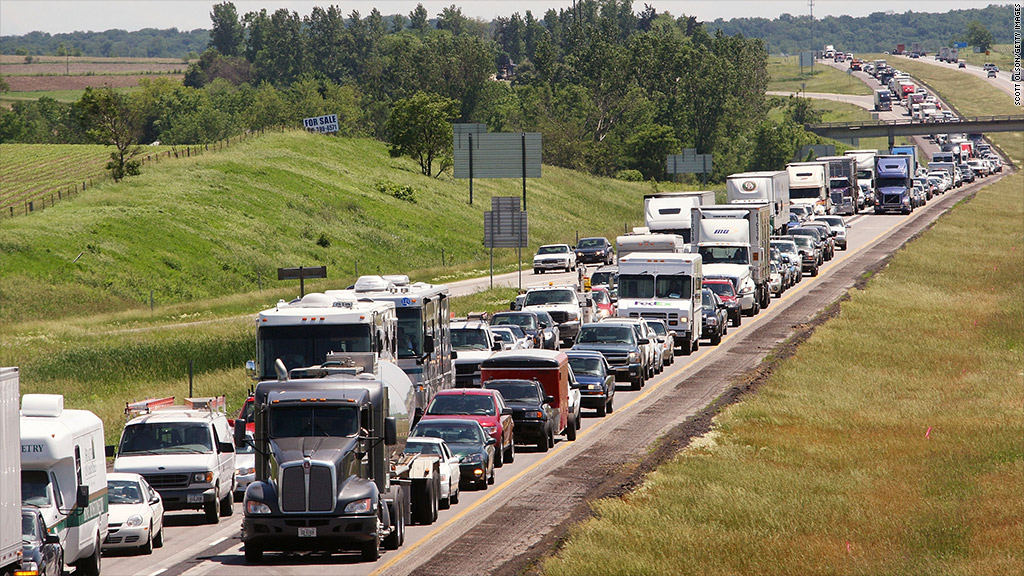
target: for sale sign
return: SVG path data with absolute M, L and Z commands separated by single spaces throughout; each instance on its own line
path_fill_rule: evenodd
M 308 131 L 324 133 L 339 132 L 337 114 L 331 114 L 322 116 L 303 119 L 304 127 Z

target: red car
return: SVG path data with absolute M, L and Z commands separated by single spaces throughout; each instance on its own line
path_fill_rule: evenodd
M 734 287 L 731 281 L 725 278 L 709 278 L 705 277 L 703 280 L 703 287 L 708 288 L 715 292 L 726 305 L 727 311 L 733 327 L 739 326 L 741 322 L 741 312 L 740 303 L 737 298 Z
M 506 404 L 500 392 L 494 390 L 471 388 L 440 390 L 435 396 L 421 420 L 440 419 L 449 419 L 457 417 L 475 420 L 480 423 L 486 433 L 496 440 L 495 453 L 495 467 L 499 467 L 506 463 L 514 462 L 515 453 L 513 439 L 513 428 L 512 411 Z
M 254 396 L 250 395 L 245 401 L 236 418 L 245 422 L 246 431 L 249 435 L 254 434 Z M 229 425 L 233 428 L 235 419 L 229 421 Z
M 612 317 L 616 316 L 616 306 L 612 301 L 606 287 L 597 287 L 592 290 L 592 296 L 594 304 L 597 309 L 597 315 L 599 318 Z

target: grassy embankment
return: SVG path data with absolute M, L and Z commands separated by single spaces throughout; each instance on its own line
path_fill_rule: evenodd
M 481 246 L 483 212 L 490 209 L 490 197 L 521 195 L 520 180 L 481 180 L 474 183 L 474 205 L 468 206 L 468 182 L 423 177 L 411 160 L 389 158 L 384 145 L 372 140 L 332 138 L 298 132 L 276 133 L 195 158 L 151 164 L 142 175 L 118 185 L 108 182 L 42 212 L 0 222 L 0 365 L 21 365 L 23 392 L 50 391 L 66 394 L 68 406 L 94 410 L 106 420 L 109 435 L 118 433 L 123 401 L 151 395 L 186 395 L 188 360 L 194 361 L 196 394 L 226 393 L 236 406 L 248 385 L 241 364 L 255 354 L 251 314 L 299 291 L 295 281 L 276 281 L 277 266 L 327 265 L 329 279 L 307 281 L 306 291 L 347 286 L 354 280 L 356 260 L 360 273 L 408 273 L 414 280 L 447 281 L 486 274 L 489 253 Z M 612 236 L 641 221 L 641 198 L 652 186 L 598 178 L 547 166 L 542 179 L 528 181 L 531 245 L 574 240 L 575 234 Z M 455 312 L 504 308 L 513 295 L 508 290 L 488 293 L 454 305 Z M 496 270 L 514 270 L 514 250 L 495 250 Z M 377 185 L 408 186 L 416 202 L 400 200 Z M 156 309 L 148 308 L 151 289 Z M 533 248 L 522 251 L 528 262 Z
M 987 188 L 943 217 L 934 227 L 895 255 L 888 267 L 841 305 L 841 315 L 820 327 L 792 358 L 781 361 L 758 393 L 720 414 L 711 433 L 651 475 L 640 489 L 624 498 L 599 501 L 594 506 L 596 517 L 573 530 L 564 549 L 543 566 L 546 575 L 695 574 L 890 574 L 1024 574 L 1021 519 L 1024 515 L 1024 387 L 1024 308 L 1020 280 L 1024 275 L 1024 207 L 1020 200 L 1024 176 L 1015 175 Z
M 966 117 L 996 115 L 1013 115 L 1021 113 L 1021 109 L 1013 104 L 1012 96 L 993 87 L 990 82 L 953 68 L 938 67 L 910 59 L 900 58 L 889 63 L 921 80 L 939 92 L 940 96 L 955 107 L 962 116 Z M 1024 132 L 996 132 L 987 135 L 1018 167 L 1024 165 Z M 885 56 L 871 55 L 871 59 Z
M 768 64 L 768 71 L 770 78 L 767 90 L 772 91 L 797 91 L 862 95 L 871 95 L 871 89 L 857 79 L 822 62 L 816 61 L 811 74 L 811 67 L 803 67 L 802 75 L 797 56 L 783 57 L 769 57 Z

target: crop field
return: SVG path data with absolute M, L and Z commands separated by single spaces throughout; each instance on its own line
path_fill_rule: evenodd
M 36 202 L 35 210 L 62 199 L 67 189 L 77 185 L 80 189 L 83 182 L 108 179 L 108 174 L 105 167 L 113 147 L 98 145 L 8 144 L 0 144 L 0 157 L 4 158 L 0 165 L 0 218 L 23 214 L 27 202 Z M 163 151 L 171 147 L 147 147 L 144 155 Z
M 26 57 L 20 56 L 5 55 L 0 57 L 0 74 L 6 78 L 21 76 L 62 75 L 99 75 L 184 74 L 189 64 L 181 59 L 155 58 L 127 58 L 55 57 L 33 56 L 30 62 L 26 62 Z
M 94 87 L 129 88 L 138 86 L 139 80 L 145 78 L 153 78 L 153 75 L 141 74 L 133 75 L 101 75 L 57 76 L 20 76 L 4 77 L 10 88 L 10 94 L 15 94 L 23 92 L 52 91 L 83 91 L 88 87 Z M 180 81 L 184 75 L 161 75 L 165 77 Z

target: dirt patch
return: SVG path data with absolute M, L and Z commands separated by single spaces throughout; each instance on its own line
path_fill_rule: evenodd
M 11 93 L 21 92 L 50 91 L 83 90 L 88 87 L 98 88 L 108 86 L 115 88 L 125 88 L 138 86 L 139 80 L 145 78 L 168 78 L 175 81 L 183 80 L 183 75 L 149 74 L 140 74 L 138 75 L 100 75 L 78 76 L 13 76 L 4 78 L 10 87 Z

